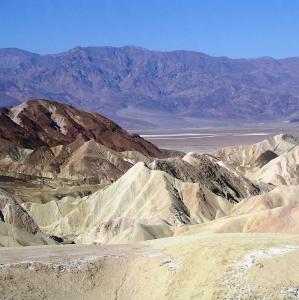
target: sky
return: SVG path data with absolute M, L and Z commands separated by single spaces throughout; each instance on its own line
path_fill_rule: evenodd
M 215 56 L 228 56 L 234 58 L 246 58 L 268 56 L 279 58 L 294 56 L 299 56 L 299 0 L 0 0 L 0 48 L 20 48 L 33 52 L 43 54 L 62 52 L 78 46 L 116 46 L 133 45 L 161 51 L 182 50 L 191 50 L 203 52 Z

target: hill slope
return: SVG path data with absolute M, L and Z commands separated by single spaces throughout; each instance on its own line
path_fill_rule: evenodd
M 133 135 L 128 133 L 115 123 L 99 114 L 83 111 L 69 105 L 59 103 L 55 101 L 50 101 L 37 99 L 28 101 L 9 109 L 4 109 L 0 114 L 0 137 L 22 147 L 35 149 L 41 146 L 48 146 L 50 147 L 69 144 L 80 138 L 86 141 L 93 140 L 115 151 L 125 151 L 134 150 L 146 155 L 157 157 L 163 156 L 157 147 L 137 135 Z

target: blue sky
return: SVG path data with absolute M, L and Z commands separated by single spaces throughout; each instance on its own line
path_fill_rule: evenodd
M 127 0 L 0 0 L 0 47 L 15 47 L 43 54 L 61 52 L 77 46 L 96 46 L 109 45 L 113 46 L 136 45 L 155 50 L 173 50 L 180 49 L 200 51 L 216 56 L 245 57 L 268 56 L 279 57 L 299 56 L 299 0 Z

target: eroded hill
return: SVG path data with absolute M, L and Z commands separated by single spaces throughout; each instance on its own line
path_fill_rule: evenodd
M 161 150 L 137 136 L 132 136 L 107 119 L 54 102 L 40 100 L 28 102 L 20 106 L 3 112 L 6 122 L 0 124 L 0 246 L 7 248 L 0 250 L 0 288 L 3 299 L 60 299 L 65 297 L 95 299 L 151 299 L 155 298 L 164 299 L 298 299 L 298 278 L 296 269 L 299 253 L 298 239 L 299 221 L 299 142 L 297 138 L 284 134 L 271 137 L 254 145 L 231 147 L 210 154 L 184 153 Z M 21 249 L 13 248 L 21 246 L 35 246 Z

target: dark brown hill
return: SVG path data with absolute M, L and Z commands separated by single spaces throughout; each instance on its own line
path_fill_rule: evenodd
M 40 100 L 30 100 L 8 110 L 3 110 L 0 114 L 0 137 L 4 139 L 8 140 L 21 147 L 34 149 L 44 145 L 51 147 L 59 145 L 66 145 L 71 143 L 78 139 L 93 140 L 115 151 L 124 151 L 133 150 L 138 151 L 147 156 L 161 157 L 162 153 L 157 147 L 138 136 L 130 134 L 113 122 L 97 113 L 87 112 L 79 110 L 72 106 L 59 103 L 54 101 Z

